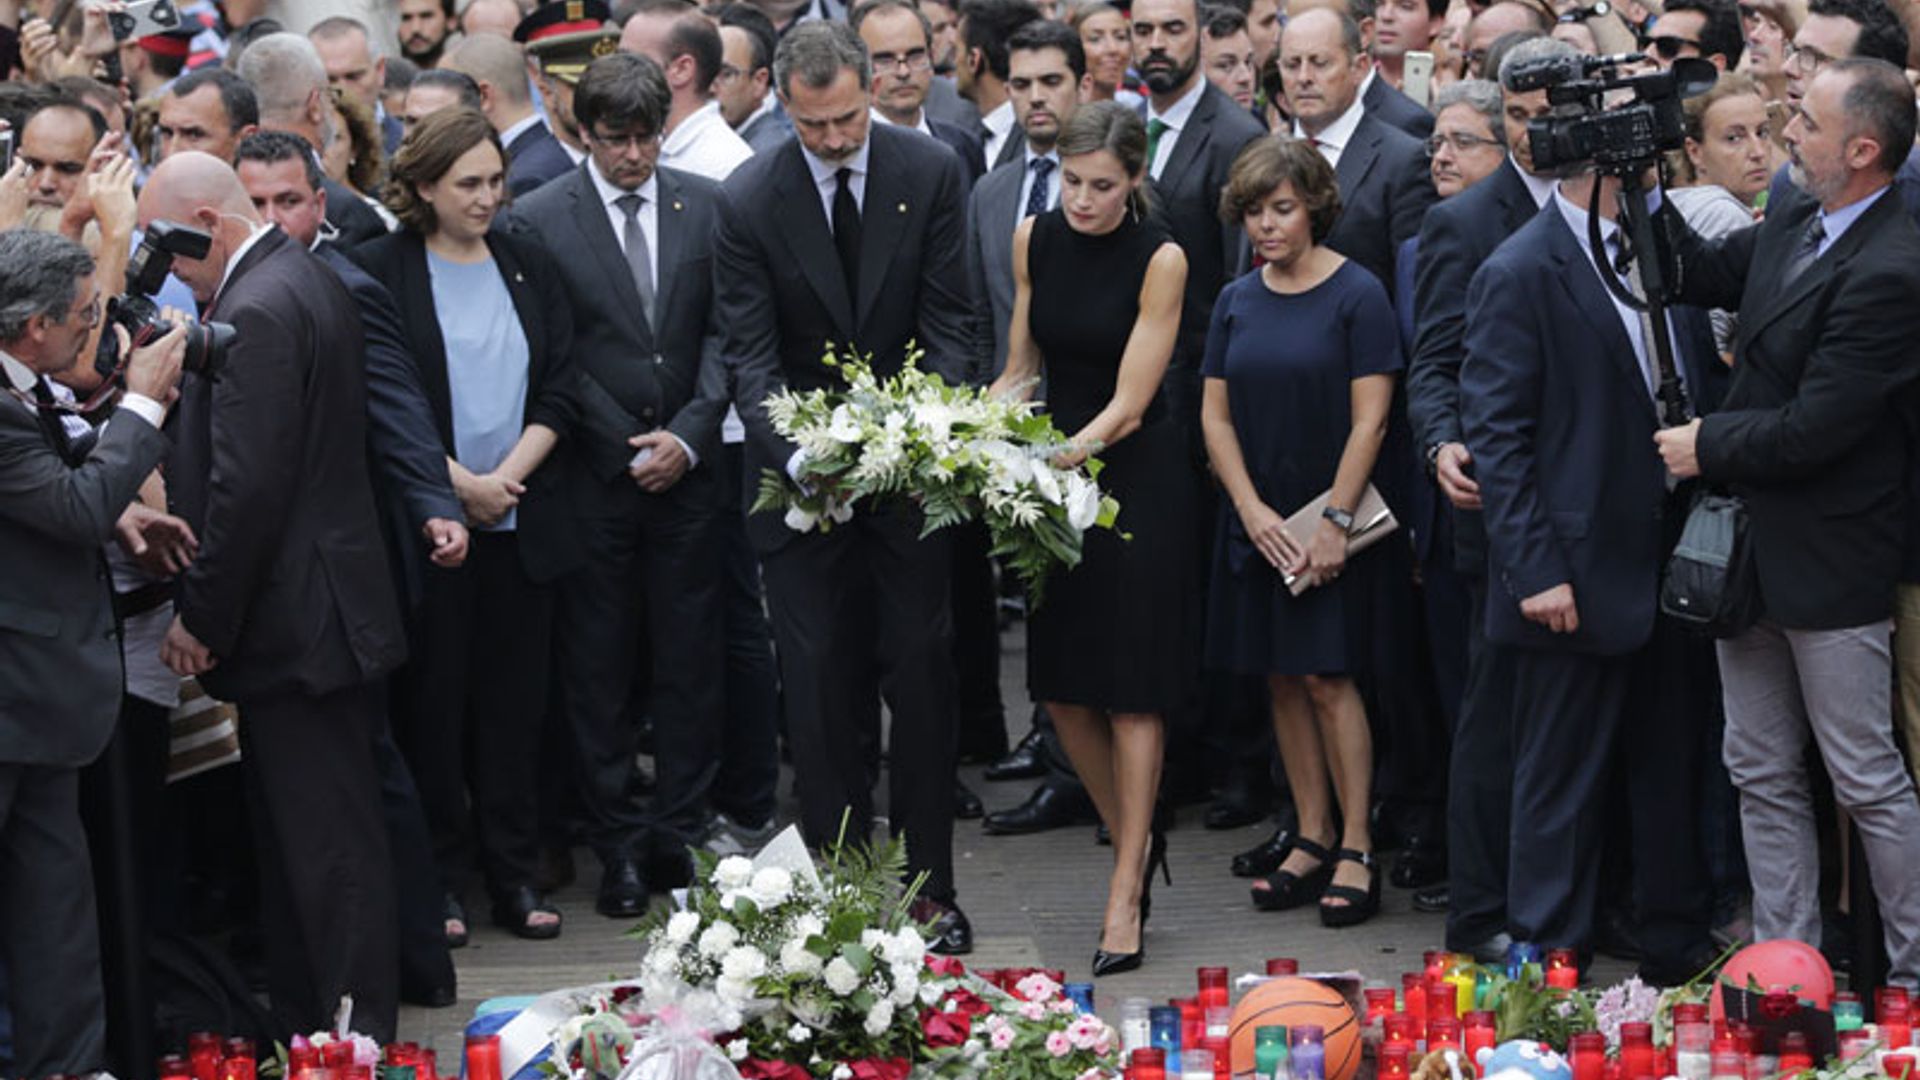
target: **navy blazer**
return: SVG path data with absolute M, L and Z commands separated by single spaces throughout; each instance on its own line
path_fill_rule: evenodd
M 1608 655 L 1631 653 L 1651 637 L 1659 578 L 1667 554 L 1665 509 L 1669 501 L 1665 469 L 1654 445 L 1657 411 L 1629 337 L 1609 294 L 1558 207 L 1550 204 L 1496 251 L 1471 281 L 1467 301 L 1466 360 L 1461 370 L 1462 420 L 1484 499 L 1490 553 L 1485 626 L 1490 639 L 1508 645 Z M 1706 313 L 1698 308 L 1673 308 L 1676 353 L 1694 396 L 1709 408 L 1718 392 L 1719 363 Z M 1572 634 L 1556 634 L 1520 615 L 1520 601 L 1560 584 L 1572 584 L 1580 625 Z
M 585 557 L 574 525 L 568 482 L 572 461 L 571 437 L 579 430 L 581 405 L 577 371 L 572 362 L 572 318 L 561 278 L 545 251 L 532 241 L 505 233 L 496 226 L 486 240 L 511 296 L 530 352 L 524 423 L 548 425 L 563 441 L 526 480 L 526 492 L 516 510 L 522 565 L 533 582 L 550 583 L 577 567 Z M 420 368 L 443 453 L 454 456 L 451 391 L 445 346 L 434 301 L 424 238 L 409 228 L 353 250 L 352 257 L 389 291 L 398 309 L 410 351 Z
M 1173 362 L 1176 366 L 1197 370 L 1204 355 L 1213 306 L 1221 290 L 1249 264 L 1250 251 L 1241 222 L 1222 222 L 1219 215 L 1220 198 L 1233 162 L 1247 145 L 1266 133 L 1258 122 L 1224 93 L 1208 82 L 1152 186 L 1157 207 L 1173 238 L 1187 255 L 1187 273 L 1180 326 Z
M 1341 152 L 1335 171 L 1341 198 L 1341 210 L 1325 245 L 1365 267 L 1391 292 L 1396 281 L 1395 258 L 1398 246 L 1418 232 L 1427 211 L 1437 199 L 1423 145 L 1415 138 L 1366 112 Z
M 1365 112 L 1420 140 L 1426 139 L 1434 130 L 1435 118 L 1432 113 L 1376 74 L 1362 99 Z
M 962 127 L 927 116 L 927 123 L 933 137 L 951 147 L 959 157 L 966 170 L 968 190 L 987 172 L 983 144 L 979 136 Z M 1014 143 L 1016 139 L 1009 137 L 1008 144 Z
M 520 133 L 507 148 L 507 185 L 510 195 L 517 197 L 524 196 L 548 182 L 571 171 L 574 167 L 573 161 L 542 120 L 537 120 L 534 124 Z

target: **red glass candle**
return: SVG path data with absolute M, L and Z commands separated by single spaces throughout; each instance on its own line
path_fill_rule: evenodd
M 1429 1028 L 1438 1019 L 1459 1019 L 1458 994 L 1456 986 L 1444 976 L 1427 976 L 1425 990 Z
M 288 1052 L 288 1069 L 291 1074 L 316 1068 L 320 1065 L 320 1056 L 318 1050 L 310 1044 L 292 1046 Z
M 1134 1080 L 1166 1080 L 1164 1050 L 1157 1048 L 1138 1048 L 1132 1051 L 1130 1062 L 1130 1073 Z
M 496 1035 L 477 1035 L 467 1037 L 465 1046 L 466 1056 L 466 1080 L 502 1080 L 500 1038 Z
M 1571 1035 L 1569 1047 L 1573 1080 L 1602 1080 L 1606 1061 L 1606 1037 L 1598 1032 L 1583 1032 Z
M 1907 992 L 1903 987 L 1889 986 L 1875 991 L 1875 1016 L 1887 1049 L 1900 1049 L 1912 1044 L 1911 1006 Z
M 1215 1080 L 1231 1080 L 1232 1075 L 1231 1060 L 1231 1043 L 1228 1037 L 1210 1035 L 1202 1040 L 1201 1047 L 1213 1054 Z
M 220 1064 L 218 1080 L 256 1080 L 256 1062 L 251 1056 L 246 1057 L 225 1057 Z
M 1225 1006 L 1229 1005 L 1228 972 L 1227 967 L 1202 967 L 1197 969 L 1198 999 L 1203 1007 Z
M 1411 1046 L 1418 1041 L 1424 1027 L 1412 1013 L 1403 1012 L 1389 1014 L 1383 1019 L 1384 1038 L 1387 1043 L 1401 1042 Z
M 1402 1010 L 1423 1027 L 1427 1019 L 1427 1012 L 1424 985 L 1424 976 L 1420 973 L 1407 973 L 1402 976 Z
M 431 1048 L 424 1048 L 420 1053 L 416 1068 L 416 1073 L 418 1080 L 439 1080 L 437 1070 L 437 1052 Z
M 1780 1040 L 1779 1069 L 1782 1075 L 1790 1076 L 1809 1069 L 1813 1068 L 1813 1056 L 1806 1035 L 1799 1031 L 1788 1031 L 1782 1035 Z
M 217 1080 L 219 1064 L 222 1056 L 220 1037 L 214 1033 L 202 1031 L 190 1034 L 188 1044 L 188 1062 L 192 1080 Z
M 1451 954 L 1443 950 L 1428 950 L 1423 953 L 1423 963 L 1424 975 L 1428 978 L 1446 974 L 1451 966 Z
M 164 1056 L 159 1059 L 157 1070 L 160 1080 L 190 1080 L 191 1076 L 190 1064 L 184 1055 L 170 1054 Z
M 1578 988 L 1579 974 L 1577 955 L 1573 949 L 1557 948 L 1548 951 L 1545 972 L 1545 978 L 1547 986 L 1570 990 Z
M 1380 1052 L 1377 1080 L 1407 1080 L 1410 1074 L 1409 1065 L 1410 1048 L 1405 1042 L 1389 1041 L 1382 1048 Z
M 1269 977 L 1297 976 L 1299 972 L 1298 961 L 1292 958 L 1268 958 L 1265 964 L 1265 972 Z
M 1170 1003 L 1178 1007 L 1181 1017 L 1181 1048 L 1198 1048 L 1206 1035 L 1205 1011 L 1197 998 L 1176 999 Z
M 325 1067 L 333 1069 L 343 1069 L 353 1064 L 353 1056 L 354 1050 L 352 1044 L 341 1039 L 325 1043 L 321 1051 L 321 1062 Z
M 1625 1080 L 1619 1060 L 1616 1058 L 1607 1060 L 1602 1071 L 1602 1080 Z
M 1396 1000 L 1395 991 L 1390 987 L 1368 987 L 1363 992 L 1366 1010 L 1366 1024 L 1371 1025 L 1382 1020 L 1395 1012 Z
M 1448 1048 L 1458 1050 L 1462 1049 L 1461 1024 L 1457 1017 L 1442 1017 L 1430 1021 L 1428 1031 L 1428 1052 L 1434 1052 Z
M 1642 1080 L 1647 1077 L 1657 1077 L 1651 1024 L 1643 1022 L 1628 1022 L 1620 1025 L 1620 1054 L 1619 1058 L 1623 1080 Z
M 1478 1054 L 1481 1049 L 1492 1050 L 1497 1043 L 1495 1014 L 1491 1011 L 1480 1010 L 1469 1012 L 1464 1021 L 1464 1047 L 1470 1062 L 1478 1063 Z
M 350 1064 L 338 1070 L 342 1080 L 372 1080 L 372 1067 L 367 1065 Z

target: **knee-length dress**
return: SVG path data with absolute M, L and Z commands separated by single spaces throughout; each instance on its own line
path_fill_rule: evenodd
M 1197 477 L 1176 422 L 1158 395 L 1138 430 L 1097 453 L 1105 465 L 1098 481 L 1122 506 L 1115 530 L 1093 529 L 1086 534 L 1082 563 L 1047 580 L 1044 600 L 1029 618 L 1029 688 L 1034 698 L 1124 712 L 1164 712 L 1187 702 L 1197 681 L 1199 584 L 1194 522 Z M 1028 326 L 1043 358 L 1048 408 L 1061 432 L 1071 436 L 1107 406 L 1114 393 L 1124 350 L 1139 315 L 1139 297 L 1150 260 L 1169 236 L 1154 219 L 1127 219 L 1113 232 L 1096 236 L 1079 233 L 1057 210 L 1035 218 L 1027 253 L 1032 290 Z

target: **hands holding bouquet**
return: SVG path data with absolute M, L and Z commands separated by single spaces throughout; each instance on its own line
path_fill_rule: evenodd
M 776 431 L 801 449 L 792 479 L 770 471 L 763 477 L 754 511 L 782 511 L 788 528 L 805 532 L 847 522 L 861 499 L 911 498 L 925 515 L 923 534 L 978 519 L 989 525 L 993 556 L 1006 558 L 1037 604 L 1047 573 L 1079 564 L 1085 530 L 1113 527 L 1120 506 L 1096 484 L 1100 464 L 1087 447 L 1073 446 L 1024 394 L 998 396 L 977 388 L 953 386 L 916 366 L 921 350 L 910 347 L 906 363 L 897 374 L 881 379 L 863 357 L 840 358 L 830 349 L 823 363 L 840 371 L 848 383 L 844 390 L 786 391 L 770 396 L 763 405 Z

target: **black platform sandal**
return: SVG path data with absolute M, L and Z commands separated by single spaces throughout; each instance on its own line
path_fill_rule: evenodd
M 1348 886 L 1329 884 L 1324 890 L 1319 906 L 1322 925 L 1329 928 L 1346 928 L 1364 923 L 1378 913 L 1381 901 L 1381 877 L 1375 857 L 1370 853 L 1342 847 L 1336 854 L 1336 861 L 1354 862 L 1365 868 L 1369 874 L 1369 886 L 1364 890 Z M 1345 902 L 1334 906 L 1326 903 L 1329 898 Z
M 1324 893 L 1331 879 L 1333 870 L 1333 857 L 1325 847 L 1309 840 L 1295 837 L 1293 849 L 1320 860 L 1315 868 L 1303 875 L 1281 869 L 1263 879 L 1266 889 L 1252 888 L 1251 895 L 1256 908 L 1266 911 L 1290 910 L 1311 903 Z

